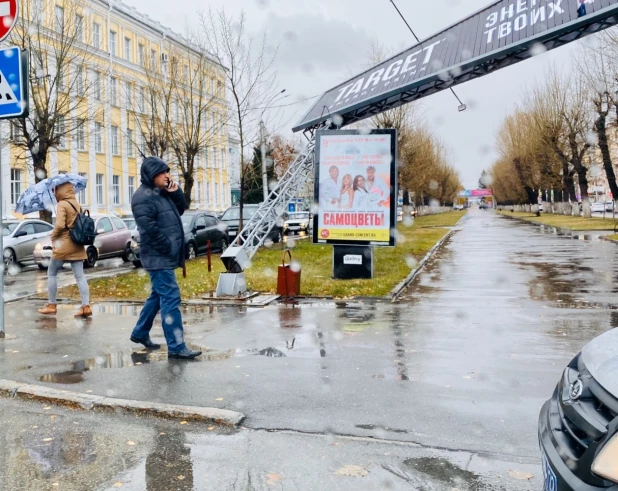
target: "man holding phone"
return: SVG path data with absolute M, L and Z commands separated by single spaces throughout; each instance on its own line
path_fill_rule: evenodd
M 151 293 L 142 310 L 136 326 L 131 335 L 131 341 L 144 345 L 148 349 L 159 349 L 160 345 L 153 343 L 149 337 L 156 315 L 161 311 L 163 329 L 168 347 L 168 359 L 194 359 L 202 353 L 188 349 L 185 344 L 181 313 L 180 311 L 181 297 L 174 269 L 185 267 L 185 252 L 184 229 L 180 218 L 187 206 L 183 192 L 171 178 L 169 166 L 161 159 L 156 157 L 148 157 L 142 162 L 141 173 L 141 185 L 135 193 L 132 200 L 132 209 L 139 233 L 140 249 L 140 259 L 151 280 Z

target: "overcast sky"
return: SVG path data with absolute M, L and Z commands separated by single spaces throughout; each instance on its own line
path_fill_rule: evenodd
M 284 102 L 289 103 L 322 93 L 360 71 L 365 63 L 369 42 L 375 38 L 388 47 L 401 48 L 415 44 L 411 35 L 388 0 L 228 0 L 176 0 L 172 2 L 145 0 L 125 0 L 143 12 L 180 33 L 195 17 L 195 12 L 208 8 L 218 9 L 224 7 L 229 14 L 236 15 L 245 9 L 249 27 L 256 32 L 266 30 L 273 45 L 279 47 L 277 66 L 280 85 L 289 95 Z M 455 90 L 469 108 L 465 113 L 457 113 L 458 103 L 450 92 L 446 91 L 424 99 L 423 108 L 427 120 L 451 150 L 452 162 L 459 172 L 466 187 L 475 188 L 481 171 L 491 166 L 495 156 L 494 135 L 505 114 L 522 99 L 525 88 L 542 75 L 549 64 L 568 65 L 575 48 L 571 45 L 536 57 L 477 80 L 458 86 Z M 491 3 L 486 0 L 394 0 L 421 40 Z M 312 103 L 308 101 L 291 107 L 285 115 L 286 133 Z

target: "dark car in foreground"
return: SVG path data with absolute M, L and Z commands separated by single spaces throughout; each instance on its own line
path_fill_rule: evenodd
M 618 329 L 613 329 L 592 340 L 567 366 L 550 400 L 546 402 L 540 413 L 538 430 L 541 451 L 545 491 L 618 491 Z
M 199 211 L 190 211 L 184 213 L 181 218 L 185 235 L 185 240 L 186 248 L 185 253 L 187 259 L 194 259 L 199 255 L 203 255 L 207 253 L 208 241 L 210 241 L 212 252 L 220 251 L 222 252 L 226 250 L 230 243 L 230 239 L 226 231 L 226 227 L 221 223 L 214 213 Z M 132 242 L 131 251 L 131 260 L 136 267 L 141 267 L 141 262 L 139 256 L 139 232 Z
M 227 231 L 231 241 L 235 239 L 238 232 L 240 215 L 240 207 L 236 205 L 227 209 L 221 218 L 221 222 L 227 226 Z M 246 224 L 253 216 L 257 211 L 260 205 L 256 204 L 245 204 L 243 207 L 243 223 Z M 267 238 L 271 240 L 274 243 L 279 243 L 282 239 L 282 225 L 278 222 L 271 230 Z

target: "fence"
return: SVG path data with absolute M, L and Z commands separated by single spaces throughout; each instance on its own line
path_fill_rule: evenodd
M 581 209 L 579 203 L 559 202 L 552 203 L 550 202 L 543 202 L 542 207 L 542 212 L 545 213 L 555 214 L 569 216 L 580 216 L 591 217 L 592 214 L 590 204 L 586 202 L 582 204 Z M 497 206 L 499 210 L 508 211 L 534 213 L 538 212 L 539 206 L 537 205 L 524 204 L 524 205 Z M 605 212 L 605 216 L 612 218 L 618 216 L 618 208 L 614 206 L 614 210 Z

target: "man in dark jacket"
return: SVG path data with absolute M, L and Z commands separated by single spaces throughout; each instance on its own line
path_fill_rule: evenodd
M 189 350 L 185 345 L 181 312 L 180 311 L 181 297 L 174 270 L 185 266 L 185 253 L 184 232 L 181 217 L 187 207 L 184 194 L 170 176 L 170 168 L 164 161 L 156 157 L 148 157 L 143 161 L 141 169 L 141 185 L 132 198 L 132 209 L 140 236 L 140 261 L 151 277 L 152 289 L 130 338 L 133 342 L 142 344 L 149 349 L 159 349 L 160 345 L 153 343 L 150 338 L 150 331 L 156 316 L 161 309 L 163 329 L 168 347 L 168 358 L 191 359 L 201 355 L 200 351 Z
M 580 0 L 580 5 L 578 9 L 577 8 L 578 18 L 582 17 L 586 15 L 586 9 L 585 0 Z

